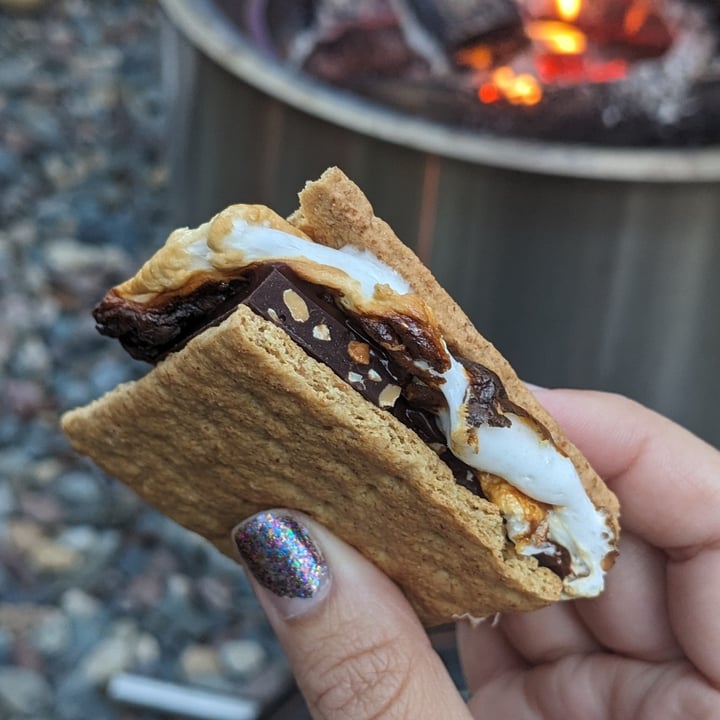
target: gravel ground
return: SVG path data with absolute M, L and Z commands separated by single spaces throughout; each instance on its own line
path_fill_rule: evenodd
M 57 425 L 61 413 L 146 370 L 95 331 L 89 310 L 109 286 L 125 278 L 163 240 L 170 228 L 165 208 L 167 172 L 163 160 L 163 100 L 159 89 L 158 8 L 150 0 L 0 0 L 0 719 L 55 718 L 62 720 L 153 718 L 154 714 L 118 705 L 108 699 L 105 689 L 108 679 L 123 671 L 263 700 L 282 691 L 289 684 L 286 664 L 239 569 L 200 540 L 142 504 L 135 496 L 71 452 Z M 21 13 L 12 7 L 39 4 L 39 10 Z

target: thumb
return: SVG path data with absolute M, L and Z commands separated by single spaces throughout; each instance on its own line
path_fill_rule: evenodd
M 274 509 L 251 517 L 234 530 L 233 535 L 241 556 L 251 574 L 256 593 L 284 649 L 314 719 L 359 720 L 366 718 L 443 718 L 465 720 L 471 716 L 412 609 L 398 588 L 364 557 L 302 514 Z

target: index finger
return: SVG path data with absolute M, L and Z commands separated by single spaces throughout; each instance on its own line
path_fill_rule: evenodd
M 690 549 L 720 543 L 720 452 L 691 433 L 651 410 L 622 396 L 592 391 L 532 389 L 538 400 L 551 412 L 572 442 L 577 446 L 620 499 L 622 526 L 653 545 L 668 550 Z

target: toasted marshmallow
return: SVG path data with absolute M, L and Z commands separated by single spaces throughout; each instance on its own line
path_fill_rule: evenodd
M 520 555 L 553 554 L 556 544 L 566 549 L 570 557 L 570 572 L 564 579 L 564 598 L 596 596 L 604 587 L 604 560 L 614 550 L 615 535 L 606 513 L 593 505 L 571 460 L 530 421 L 513 413 L 507 413 L 508 427 L 474 426 L 467 420 L 471 381 L 465 368 L 442 343 L 450 367 L 442 373 L 433 370 L 423 360 L 416 363 L 418 370 L 435 378 L 448 406 L 437 413 L 437 421 L 452 454 L 472 468 L 499 477 L 535 503 L 511 502 L 498 504 L 505 517 L 507 533 Z M 349 246 L 337 249 L 313 242 L 294 229 L 288 233 L 281 219 L 253 223 L 236 216 L 218 225 L 226 231 L 207 234 L 194 232 L 190 238 L 180 234 L 146 264 L 139 278 L 151 278 L 155 284 L 138 282 L 119 288 L 125 297 L 144 303 L 158 293 L 156 280 L 163 275 L 163 252 L 177 268 L 185 255 L 185 272 L 220 276 L 253 265 L 270 262 L 286 264 L 303 278 L 336 291 L 341 305 L 359 315 L 380 308 L 418 312 L 430 323 L 433 316 L 404 277 L 368 251 Z M 537 525 L 538 502 L 547 507 L 541 533 L 532 531 Z

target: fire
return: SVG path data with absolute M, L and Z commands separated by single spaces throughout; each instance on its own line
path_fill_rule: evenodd
M 560 54 L 580 54 L 586 51 L 587 43 L 587 37 L 581 30 L 567 23 L 558 21 L 535 21 L 527 23 L 526 32 L 527 36 L 541 46 L 542 51 Z
M 567 22 L 573 22 L 579 17 L 582 6 L 582 0 L 555 0 L 556 11 L 558 16 L 563 20 Z
M 530 106 L 538 104 L 542 98 L 542 89 L 538 80 L 535 76 L 529 73 L 516 74 L 513 69 L 508 66 L 501 66 L 492 73 L 491 80 L 482 84 L 478 89 L 478 97 L 482 103 L 490 104 L 504 99 L 514 105 L 521 105 Z
M 665 26 L 657 9 L 657 0 L 629 0 L 620 6 L 595 0 L 521 0 L 524 36 L 529 40 L 508 62 L 503 56 L 503 66 L 498 61 L 499 52 L 487 41 L 460 50 L 456 56 L 457 62 L 472 70 L 478 98 L 482 103 L 489 104 L 504 101 L 516 105 L 531 106 L 541 102 L 544 93 L 552 86 L 565 86 L 586 83 L 608 83 L 618 81 L 628 74 L 633 57 L 647 57 L 648 47 L 664 51 L 656 38 Z M 668 44 L 672 37 L 667 31 Z M 656 34 L 648 34 L 648 27 Z

